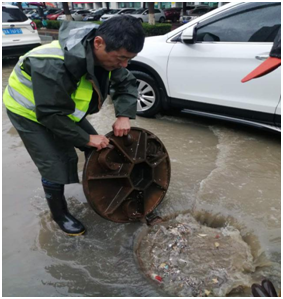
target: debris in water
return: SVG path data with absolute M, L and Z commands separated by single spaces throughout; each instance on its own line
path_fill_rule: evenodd
M 206 296 L 209 296 L 211 293 L 211 291 L 206 290 L 204 291 Z
M 154 273 L 152 273 L 151 276 L 154 280 L 156 280 L 160 282 L 162 282 L 162 277 Z
M 250 247 L 243 240 L 238 230 L 230 226 L 223 228 L 211 228 L 200 224 L 191 215 L 180 215 L 176 219 L 153 226 L 148 229 L 148 234 L 143 237 L 137 247 L 137 255 L 141 266 L 146 273 L 155 273 L 149 276 L 154 280 L 161 282 L 160 287 L 170 296 L 178 297 L 209 296 L 218 296 L 223 297 L 239 287 L 250 288 L 253 282 L 250 274 L 255 271 L 255 266 Z M 221 238 L 221 242 L 215 242 L 216 235 Z
M 168 266 L 165 264 L 167 263 L 163 263 L 158 267 L 161 268 L 166 268 L 166 265 L 167 267 L 168 269 Z

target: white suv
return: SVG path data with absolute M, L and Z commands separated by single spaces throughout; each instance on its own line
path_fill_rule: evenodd
M 281 26 L 281 2 L 247 2 L 245 3 L 233 3 L 227 4 L 204 15 L 176 29 L 165 35 L 146 38 L 144 48 L 128 67 L 136 77 L 138 81 L 139 94 L 137 111 L 140 116 L 153 116 L 160 111 L 175 108 L 191 113 L 220 118 L 278 129 L 281 125 L 281 67 L 267 75 L 245 83 L 240 83 L 242 79 L 265 60 L 269 55 L 275 37 Z
M 125 8 L 121 9 L 111 9 L 108 13 L 103 15 L 102 17 L 101 15 L 100 21 L 105 21 L 113 17 L 120 16 L 120 15 L 133 13 L 133 12 L 137 10 L 133 8 Z
M 141 8 L 139 9 L 138 9 L 132 13 L 131 14 L 132 16 L 137 18 L 142 22 L 148 22 L 149 20 L 149 10 L 147 9 Z M 162 23 L 165 22 L 166 18 L 164 12 L 160 9 L 154 9 L 154 13 L 155 21 L 158 22 Z
M 26 16 L 17 6 L 7 5 L 2 5 L 2 56 L 19 56 L 27 52 L 37 46 L 41 45 L 41 41 L 37 31 L 36 24 L 26 17 Z

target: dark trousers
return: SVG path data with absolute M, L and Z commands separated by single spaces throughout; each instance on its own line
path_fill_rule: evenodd
M 79 181 L 77 170 L 78 157 L 74 146 L 68 142 L 59 138 L 44 126 L 11 112 L 7 109 L 7 113 L 13 125 L 18 132 L 28 152 L 38 169 L 43 179 L 44 184 L 49 184 L 62 185 L 74 183 L 78 183 Z M 97 133 L 90 123 L 84 118 L 82 121 L 76 124 L 79 126 L 89 134 L 97 134 Z M 85 151 L 90 150 L 86 147 L 80 148 L 80 150 Z

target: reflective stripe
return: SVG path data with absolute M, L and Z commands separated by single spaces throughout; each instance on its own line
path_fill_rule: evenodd
M 23 96 L 18 92 L 14 89 L 8 85 L 8 91 L 10 95 L 17 103 L 26 108 L 30 110 L 35 111 L 35 105 L 28 100 L 28 99 Z
M 28 80 L 22 73 L 19 65 L 16 65 L 14 69 L 17 76 L 20 82 L 29 88 L 32 89 L 32 81 Z
M 53 48 L 49 47 L 51 48 L 46 48 L 40 49 L 30 52 L 29 51 L 28 57 L 30 57 L 34 55 L 34 54 L 39 55 L 39 54 L 50 55 L 54 55 L 61 56 L 63 60 L 64 59 L 64 55 L 63 51 L 59 48 Z
M 38 122 L 35 112 L 36 108 L 33 97 L 33 85 L 30 76 L 22 69 L 24 60 L 29 57 L 36 57 L 44 59 L 49 57 L 51 58 L 64 60 L 64 54 L 58 42 L 59 48 L 54 43 L 53 45 L 43 46 L 30 51 L 26 55 L 21 57 L 14 69 L 14 74 L 10 77 L 11 79 L 10 83 L 7 87 L 6 96 L 6 102 L 4 98 L 5 105 L 12 111 L 18 111 L 19 114 L 32 120 Z M 91 83 L 85 79 L 84 75 L 80 81 L 75 92 L 71 96 L 71 97 L 75 103 L 75 111 L 67 116 L 75 122 L 80 121 L 86 114 L 92 97 L 93 89 Z M 22 108 L 17 107 L 19 104 Z M 13 102 L 10 97 L 14 99 Z
M 15 72 L 20 82 L 25 85 L 31 89 L 32 89 L 32 82 L 25 77 L 21 72 L 21 68 L 20 67 L 25 58 L 39 55 L 44 54 L 46 54 L 47 55 L 43 57 L 45 58 L 46 56 L 53 55 L 61 56 L 62 59 L 64 59 L 64 55 L 62 50 L 58 48 L 43 48 L 45 49 L 41 49 L 30 52 L 25 56 L 21 57 L 18 63 L 15 68 Z
M 80 119 L 82 119 L 84 116 L 86 112 L 84 112 L 76 108 L 74 113 L 72 115 Z
M 19 104 L 30 110 L 35 111 L 35 105 L 29 101 L 29 100 L 24 97 L 14 89 L 8 85 L 8 91 L 11 97 Z M 76 108 L 74 113 L 72 114 L 73 116 L 78 118 L 81 119 L 83 118 L 86 112 L 84 112 Z

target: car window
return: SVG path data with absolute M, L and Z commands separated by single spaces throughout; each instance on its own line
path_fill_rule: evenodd
M 141 14 L 147 10 L 145 9 L 141 8 L 143 9 L 139 9 L 134 12 L 134 14 Z
M 27 17 L 20 9 L 12 8 L 2 7 L 2 22 L 23 22 L 29 19 Z
M 100 10 L 98 10 L 90 14 L 93 15 L 98 15 L 104 12 Z
M 209 8 L 202 8 L 200 9 L 191 10 L 190 13 L 191 14 L 203 14 L 207 12 L 208 10 L 209 12 Z
M 56 12 L 58 10 L 54 9 L 51 9 L 47 11 L 46 10 L 45 14 L 52 14 Z
M 191 10 L 195 8 L 195 6 L 186 6 L 186 9 L 185 14 L 186 14 Z M 183 7 L 181 10 L 181 13 L 183 13 Z
M 211 21 L 206 25 L 201 24 L 197 31 L 197 41 L 210 41 L 241 42 L 273 42 L 276 35 L 281 25 L 281 7 L 280 3 L 255 3 L 253 8 L 249 3 L 246 9 L 242 10 L 237 9 L 233 12 L 229 14 L 225 13 L 223 15 L 225 16 L 218 16 L 218 19 Z
M 160 13 L 160 10 L 156 9 L 154 9 L 154 13 Z
M 123 14 L 128 14 L 134 11 L 131 9 L 127 9 L 129 10 L 124 10 L 120 12 Z
M 112 9 L 107 13 L 110 14 L 116 14 L 120 12 L 120 9 Z

